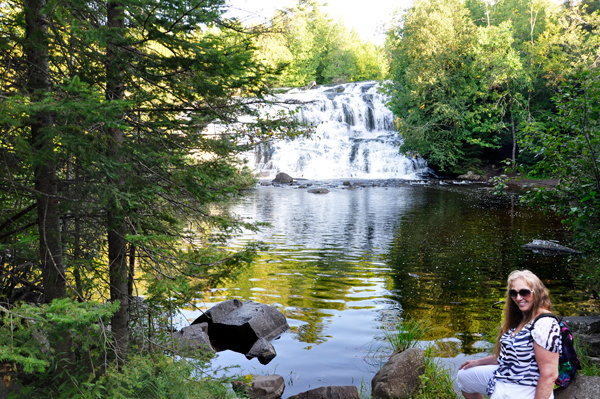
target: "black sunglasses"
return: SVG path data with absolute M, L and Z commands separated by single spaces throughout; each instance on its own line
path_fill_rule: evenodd
M 526 298 L 528 297 L 534 292 L 528 289 L 522 289 L 518 291 L 512 289 L 510 290 L 509 291 L 509 296 L 512 298 L 516 298 L 518 294 L 519 295 L 523 298 Z

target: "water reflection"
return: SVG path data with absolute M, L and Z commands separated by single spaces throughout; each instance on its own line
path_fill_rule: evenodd
M 313 195 L 302 189 L 266 187 L 252 191 L 232 208 L 240 217 L 272 224 L 259 233 L 242 235 L 232 245 L 241 245 L 249 240 L 262 240 L 270 245 L 257 262 L 224 287 L 217 288 L 199 301 L 198 306 L 206 308 L 226 299 L 252 300 L 277 306 L 287 317 L 291 330 L 274 343 L 278 356 L 267 366 L 260 365 L 257 360 L 248 361 L 241 355 L 223 351 L 214 362 L 215 366 L 241 365 L 240 373 L 278 373 L 288 381 L 284 397 L 323 385 L 368 385 L 379 365 L 378 350 L 383 344 L 383 330 L 393 328 L 400 316 L 408 315 L 431 323 L 428 341 L 441 340 L 440 355 L 450 362 L 460 363 L 465 356 L 479 356 L 489 345 L 481 338 L 500 322 L 501 312 L 489 306 L 503 297 L 505 280 L 509 272 L 515 269 L 527 268 L 535 272 L 548 286 L 559 313 L 572 316 L 587 305 L 586 299 L 576 288 L 577 269 L 583 258 L 566 256 L 548 257 L 525 250 L 520 246 L 534 239 L 553 239 L 569 246 L 570 236 L 558 219 L 520 208 L 513 198 L 495 197 L 480 187 L 404 185 L 348 190 L 333 188 L 327 195 Z M 199 311 L 189 311 L 185 316 L 192 320 L 199 315 Z

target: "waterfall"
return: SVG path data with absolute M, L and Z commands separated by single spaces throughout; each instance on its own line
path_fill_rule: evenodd
M 293 100 L 307 102 L 301 108 L 299 116 L 303 122 L 312 123 L 317 127 L 312 139 L 281 140 L 257 145 L 254 152 L 254 167 L 263 178 L 273 177 L 280 172 L 284 172 L 295 178 L 324 179 L 345 178 L 365 178 L 369 179 L 398 178 L 412 179 L 428 173 L 429 169 L 425 160 L 419 157 L 408 157 L 399 153 L 400 138 L 394 128 L 392 112 L 385 106 L 385 97 L 379 93 L 377 82 L 370 81 L 335 85 L 319 86 L 310 90 L 294 89 L 277 97 L 282 100 Z

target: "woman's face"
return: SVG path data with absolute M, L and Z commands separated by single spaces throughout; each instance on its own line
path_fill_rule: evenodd
M 533 295 L 532 288 L 526 283 L 524 279 L 518 278 L 512 282 L 510 289 L 509 294 L 511 298 L 523 313 L 527 312 L 531 309 L 533 302 Z M 528 291 L 531 293 L 528 295 L 520 295 L 526 292 Z M 513 290 L 516 291 L 516 297 L 514 294 Z

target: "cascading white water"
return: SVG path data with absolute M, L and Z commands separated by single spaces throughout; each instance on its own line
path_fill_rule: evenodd
M 369 179 L 398 178 L 412 179 L 429 172 L 426 161 L 419 157 L 407 157 L 399 153 L 398 145 L 401 141 L 393 126 L 393 114 L 384 104 L 385 99 L 378 91 L 377 81 L 363 82 L 316 87 L 310 90 L 294 89 L 277 97 L 281 100 L 293 100 L 307 102 L 301 106 L 300 118 L 305 122 L 316 125 L 316 132 L 311 139 L 282 140 L 256 146 L 255 151 L 254 167 L 258 170 L 263 178 L 274 177 L 277 173 L 284 172 L 296 178 L 321 179 L 348 178 L 365 178 Z

